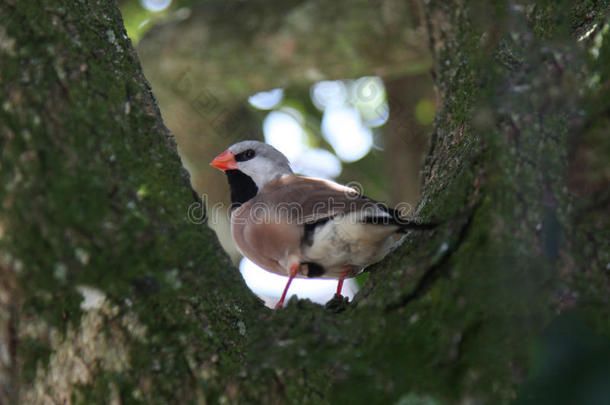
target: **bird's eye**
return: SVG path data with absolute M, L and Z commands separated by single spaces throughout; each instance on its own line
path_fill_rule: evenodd
M 252 149 L 247 149 L 246 151 L 239 153 L 235 155 L 235 160 L 239 162 L 241 161 L 245 161 L 251 159 L 255 156 L 255 151 Z

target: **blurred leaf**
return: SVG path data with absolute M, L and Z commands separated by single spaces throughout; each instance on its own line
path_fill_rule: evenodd
M 416 104 L 415 111 L 415 116 L 419 124 L 424 125 L 431 125 L 434 119 L 435 113 L 435 107 L 433 101 L 427 98 L 423 98 Z
M 576 315 L 561 315 L 550 324 L 536 345 L 534 352 L 534 358 L 530 377 L 524 384 L 514 405 L 593 405 L 610 404 L 610 341 L 596 333 Z

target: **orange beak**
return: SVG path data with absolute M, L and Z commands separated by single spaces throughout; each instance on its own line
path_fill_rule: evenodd
M 237 169 L 237 163 L 235 159 L 234 155 L 231 151 L 227 150 L 226 151 L 217 156 L 210 164 L 210 165 L 223 171 L 228 170 L 233 170 Z

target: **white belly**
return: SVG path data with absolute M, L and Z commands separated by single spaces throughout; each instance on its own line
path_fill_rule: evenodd
M 344 271 L 345 266 L 353 266 L 361 268 L 381 260 L 389 251 L 394 243 L 394 236 L 398 227 L 394 225 L 370 224 L 361 223 L 355 216 L 346 215 L 337 217 L 318 227 L 313 236 L 313 242 L 311 246 L 304 246 L 302 252 L 303 262 L 314 262 L 322 266 L 326 270 L 325 277 L 332 277 Z

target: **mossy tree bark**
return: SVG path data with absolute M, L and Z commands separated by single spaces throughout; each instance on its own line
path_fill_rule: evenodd
M 285 311 L 269 311 L 248 290 L 207 228 L 189 222 L 186 214 L 194 200 L 171 135 L 165 127 L 113 2 L 101 1 L 4 1 L 0 6 L 0 144 L 2 148 L 0 242 L 2 252 L 0 293 L 1 403 L 119 403 L 393 403 L 511 402 L 528 371 L 530 342 L 556 315 L 569 309 L 581 315 L 601 336 L 610 336 L 608 254 L 606 234 L 607 173 L 591 177 L 582 170 L 600 168 L 610 120 L 610 104 L 604 94 L 609 84 L 610 42 L 603 30 L 607 10 L 604 2 L 584 2 L 572 8 L 567 2 L 532 7 L 513 3 L 427 2 L 423 3 L 433 53 L 440 108 L 424 172 L 419 219 L 443 221 L 436 231 L 410 235 L 403 246 L 373 269 L 364 289 L 344 312 L 334 314 L 306 301 L 291 301 Z

